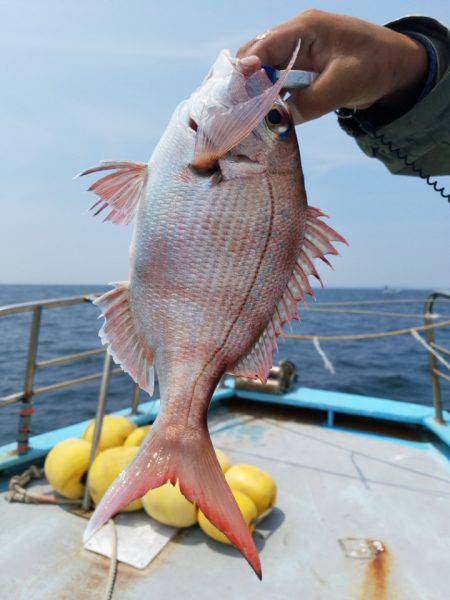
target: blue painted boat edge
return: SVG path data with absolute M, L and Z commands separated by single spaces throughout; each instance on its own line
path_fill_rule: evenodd
M 445 423 L 438 423 L 434 417 L 434 408 L 422 405 L 415 404 L 374 397 L 301 387 L 300 386 L 285 394 L 278 394 L 263 393 L 235 388 L 233 393 L 240 398 L 317 410 L 321 410 L 327 413 L 327 424 L 333 427 L 334 413 L 358 416 L 398 423 L 418 425 L 429 431 L 439 438 L 446 446 L 450 449 L 450 412 L 443 411 Z
M 429 417 L 425 418 L 423 424 L 426 428 L 437 436 L 446 446 L 450 451 L 450 423 L 449 414 L 444 410 L 444 417 L 446 421 L 445 423 L 440 423 L 435 420 L 434 416 Z
M 298 386 L 288 393 L 279 395 L 238 389 L 228 382 L 226 387 L 216 391 L 213 397 L 212 404 L 222 399 L 235 397 L 249 400 L 323 411 L 327 413 L 327 425 L 333 426 L 334 413 L 360 416 L 374 419 L 421 426 L 436 435 L 443 444 L 450 449 L 450 413 L 444 411 L 444 417 L 447 423 L 441 424 L 434 420 L 434 408 L 416 404 L 332 391 L 315 389 Z M 61 440 L 73 437 L 80 437 L 90 420 L 88 420 L 30 438 L 31 450 L 25 455 L 19 456 L 14 454 L 17 444 L 13 443 L 0 447 L 0 470 L 22 468 L 46 456 L 50 449 Z M 130 415 L 128 408 L 111 414 L 128 416 L 138 425 L 143 425 L 155 419 L 159 409 L 159 400 L 139 404 L 142 414 Z
M 88 425 L 92 419 L 83 421 L 38 435 L 30 437 L 30 445 L 31 449 L 25 454 L 20 456 L 15 453 L 17 446 L 16 442 L 11 443 L 0 447 L 0 472 L 4 470 L 14 470 L 19 467 L 23 468 L 45 457 L 53 446 L 65 439 L 72 438 L 80 438 Z M 125 416 L 133 421 L 139 426 L 147 424 L 155 419 L 158 413 L 160 404 L 158 400 L 150 400 L 150 401 L 139 404 L 139 414 L 135 415 L 130 414 L 130 409 L 127 408 L 110 414 Z M 234 396 L 234 391 L 231 389 L 222 389 L 215 392 L 212 402 L 216 402 L 222 399 Z

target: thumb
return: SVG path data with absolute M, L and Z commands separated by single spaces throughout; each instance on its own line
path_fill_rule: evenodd
M 342 62 L 333 61 L 326 68 L 310 86 L 300 90 L 290 90 L 290 95 L 287 101 L 293 118 L 294 124 L 299 124 L 317 118 L 337 109 L 337 108 L 351 104 L 351 100 L 353 96 L 354 78 L 352 70 L 345 67 Z

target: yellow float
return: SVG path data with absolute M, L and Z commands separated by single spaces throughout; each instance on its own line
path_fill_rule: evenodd
M 95 504 L 98 504 L 110 485 L 116 478 L 128 465 L 140 448 L 136 446 L 121 446 L 109 448 L 99 453 L 95 459 L 89 472 L 88 481 L 90 494 Z M 122 511 L 126 512 L 138 510 L 142 508 L 142 502 L 140 498 L 123 507 Z
M 140 446 L 144 440 L 151 426 L 149 425 L 145 426 L 139 427 L 130 432 L 124 443 L 124 446 Z
M 84 490 L 84 484 L 81 480 L 88 468 L 91 449 L 91 444 L 85 440 L 75 439 L 67 439 L 60 442 L 53 447 L 48 454 L 45 460 L 44 469 L 47 480 L 56 492 L 69 499 L 76 499 L 82 497 Z
M 180 490 L 178 482 L 174 486 L 169 482 L 162 486 L 149 491 L 143 496 L 142 501 L 145 511 L 154 519 L 164 524 L 176 527 L 188 527 L 194 525 L 197 521 L 197 509 L 195 505 L 187 500 L 183 495 Z
M 121 446 L 132 431 L 136 429 L 136 425 L 128 419 L 122 416 L 110 415 L 105 415 L 102 424 L 102 429 L 98 447 L 99 450 L 105 450 L 105 449 L 117 446 Z M 95 421 L 91 421 L 84 432 L 82 438 L 87 441 L 92 443 L 95 425 Z
M 269 474 L 256 466 L 245 464 L 238 464 L 233 466 L 225 473 L 225 477 L 230 487 L 234 489 L 242 492 L 251 498 L 256 506 L 258 512 L 258 516 L 265 512 L 269 508 L 275 504 L 277 487 L 274 480 Z

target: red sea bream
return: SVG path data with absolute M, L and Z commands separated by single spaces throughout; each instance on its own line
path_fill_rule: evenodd
M 323 221 L 324 214 L 307 203 L 296 134 L 287 108 L 280 96 L 284 78 L 273 85 L 256 57 L 235 61 L 223 50 L 199 89 L 177 107 L 167 128 L 147 164 L 112 160 L 81 174 L 108 172 L 89 188 L 99 196 L 95 213 L 110 210 L 105 220 L 124 224 L 135 221 L 130 253 L 129 282 L 120 282 L 96 301 L 106 319 L 99 335 L 116 362 L 145 390 L 152 394 L 155 367 L 160 387 L 161 411 L 135 459 L 111 486 L 94 513 L 85 536 L 89 536 L 128 503 L 168 481 L 179 482 L 181 490 L 239 549 L 260 578 L 261 568 L 257 550 L 219 466 L 207 428 L 207 411 L 214 390 L 225 372 L 266 381 L 282 326 L 298 316 L 296 304 L 311 292 L 308 276 L 319 278 L 313 260 L 337 253 L 331 241 L 345 241 Z M 292 66 L 298 47 L 286 71 Z

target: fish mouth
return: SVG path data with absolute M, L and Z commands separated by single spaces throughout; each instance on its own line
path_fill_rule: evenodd
M 218 160 L 211 161 L 205 160 L 206 161 L 199 160 L 195 160 L 188 165 L 190 170 L 200 177 L 210 177 L 221 173 L 219 162 Z
M 221 172 L 221 162 L 225 168 L 226 164 L 230 165 L 241 166 L 244 171 L 257 169 L 259 171 L 261 167 L 260 161 L 241 153 L 228 153 L 222 157 L 208 156 L 201 156 L 196 158 L 189 164 L 189 168 L 197 174 L 201 176 L 207 177 Z

